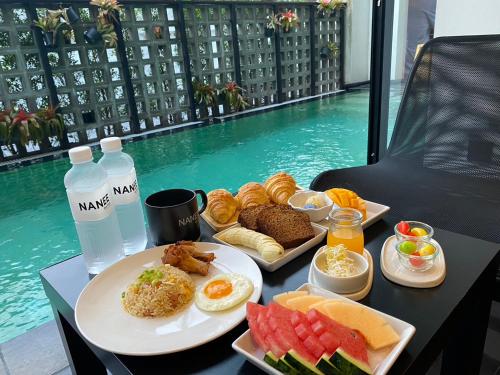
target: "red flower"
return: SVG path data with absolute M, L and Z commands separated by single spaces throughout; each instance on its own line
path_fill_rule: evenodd
M 31 119 L 32 117 L 33 119 L 33 115 L 25 112 L 25 111 L 21 109 L 14 117 L 12 122 L 13 124 L 22 123 Z
M 226 90 L 231 92 L 236 90 L 238 87 L 238 85 L 234 81 L 232 82 L 228 82 L 226 85 Z

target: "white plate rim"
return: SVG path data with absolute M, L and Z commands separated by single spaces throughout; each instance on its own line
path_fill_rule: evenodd
M 393 241 L 396 236 L 392 235 L 385 240 L 380 254 L 380 266 L 383 274 L 386 278 L 395 283 L 403 286 L 417 288 L 432 288 L 438 286 L 445 280 L 446 276 L 446 263 L 444 253 L 441 246 L 435 239 L 431 238 L 431 243 L 435 246 L 439 248 L 439 254 L 436 256 L 442 259 L 442 265 L 441 272 L 433 279 L 418 283 L 419 282 L 413 282 L 397 276 L 390 272 L 385 263 L 385 259 L 388 246 L 389 242 Z M 404 270 L 407 272 L 413 274 L 418 274 L 418 272 L 413 272 L 409 270 Z M 425 272 L 420 273 L 425 275 Z M 437 261 L 433 264 L 436 265 Z
M 84 338 L 97 347 L 103 350 L 117 354 L 135 356 L 139 357 L 146 356 L 169 354 L 180 352 L 203 345 L 224 335 L 233 329 L 247 318 L 245 313 L 241 319 L 237 319 L 231 324 L 227 326 L 224 330 L 213 336 L 207 336 L 207 338 L 200 341 L 196 341 L 192 345 L 188 345 L 178 349 L 170 350 L 162 350 L 151 352 L 115 351 L 100 344 L 87 335 L 81 327 L 78 317 L 78 307 L 83 295 L 96 283 L 105 276 L 105 272 L 110 272 L 115 268 L 120 267 L 120 263 L 149 251 L 168 246 L 169 244 L 146 249 L 139 253 L 127 257 L 113 264 L 99 274 L 95 275 L 84 288 L 80 293 L 76 302 L 74 312 L 75 322 L 80 333 Z M 252 258 L 245 254 L 247 262 L 253 263 L 258 271 L 257 275 L 259 276 L 258 280 L 252 280 L 254 283 L 254 293 L 246 300 L 257 303 L 260 300 L 263 288 L 263 278 L 259 268 Z M 229 248 L 232 252 L 233 249 L 223 244 L 219 244 L 211 242 L 196 242 L 196 244 L 215 245 L 225 248 Z M 242 303 L 239 307 L 246 310 L 246 302 Z
M 281 257 L 271 262 L 264 260 L 256 250 L 251 250 L 247 251 L 238 245 L 233 245 L 220 239 L 220 236 L 226 231 L 233 228 L 240 227 L 242 225 L 238 223 L 220 232 L 216 233 L 212 236 L 217 242 L 236 249 L 250 257 L 265 270 L 271 272 L 275 271 L 317 245 L 326 237 L 327 229 L 319 224 L 311 222 L 313 228 L 317 234 L 310 240 L 297 247 L 285 250 L 285 254 Z
M 382 316 L 390 322 L 397 322 L 405 327 L 404 330 L 406 333 L 387 355 L 383 361 L 379 363 L 373 374 L 376 375 L 383 375 L 387 373 L 409 342 L 416 332 L 416 328 L 412 325 L 402 320 L 370 307 L 349 299 L 341 295 L 331 292 L 320 287 L 309 283 L 305 283 L 295 290 L 304 290 L 324 296 L 343 300 L 349 303 L 360 305 Z M 253 363 L 270 374 L 277 375 L 282 374 L 259 358 L 250 353 L 240 346 L 239 342 L 246 339 L 250 336 L 250 330 L 248 329 L 232 343 L 232 348 L 236 351 L 244 356 Z

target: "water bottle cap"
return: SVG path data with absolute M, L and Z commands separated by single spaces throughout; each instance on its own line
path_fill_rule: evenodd
M 100 143 L 101 149 L 104 153 L 109 152 L 118 151 L 122 150 L 122 146 L 121 141 L 119 137 L 109 137 L 107 138 L 101 139 Z
M 69 155 L 70 161 L 72 164 L 79 164 L 87 162 L 92 161 L 93 158 L 91 149 L 87 146 L 78 146 L 80 147 L 75 147 L 70 149 L 69 151 Z

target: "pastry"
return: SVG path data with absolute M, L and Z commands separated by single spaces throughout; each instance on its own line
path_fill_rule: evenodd
M 217 222 L 221 224 L 225 224 L 229 222 L 236 212 L 239 206 L 239 202 L 229 191 L 222 189 L 217 189 L 212 191 L 207 194 L 208 202 L 207 207 L 207 211 L 212 218 Z
M 288 204 L 288 200 L 296 191 L 296 183 L 293 177 L 283 172 L 281 172 L 267 179 L 264 185 L 265 190 L 273 202 L 277 204 Z
M 314 230 L 311 224 L 309 217 L 306 213 L 296 211 L 292 209 L 284 209 L 279 206 L 264 208 L 258 216 L 257 221 L 259 232 L 270 236 L 286 249 L 296 247 L 301 245 L 315 236 Z
M 340 207 L 345 208 L 351 208 L 359 210 L 363 216 L 363 221 L 365 221 L 367 217 L 365 201 L 354 192 L 350 190 L 346 189 L 338 188 L 333 188 L 326 191 L 325 192 L 334 203 Z
M 254 206 L 271 203 L 270 202 L 269 198 L 263 186 L 257 183 L 253 182 L 249 182 L 241 187 L 236 197 L 239 200 L 241 208 L 243 209 Z
M 284 252 L 284 248 L 271 237 L 255 231 L 240 227 L 234 227 L 220 233 L 219 235 L 219 239 L 233 245 L 242 245 L 249 248 L 257 250 L 264 260 L 271 262 L 282 256 Z

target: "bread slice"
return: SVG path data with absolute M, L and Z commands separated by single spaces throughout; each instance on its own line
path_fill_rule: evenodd
M 257 216 L 257 221 L 258 231 L 267 235 L 273 238 L 286 249 L 296 247 L 313 238 L 315 234 L 308 215 L 304 213 L 296 211 L 287 206 L 279 206 L 267 207 L 261 210 Z
M 239 214 L 238 221 L 241 225 L 241 226 L 254 231 L 258 231 L 257 220 L 259 213 L 264 209 L 268 207 L 272 207 L 272 205 L 257 205 L 259 206 L 254 206 L 243 209 Z

